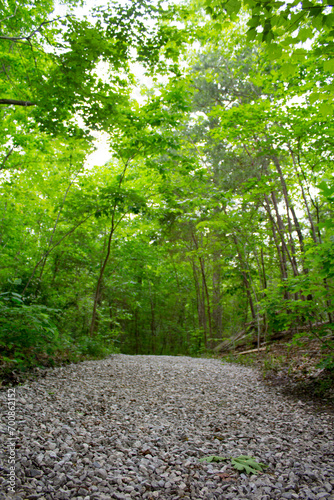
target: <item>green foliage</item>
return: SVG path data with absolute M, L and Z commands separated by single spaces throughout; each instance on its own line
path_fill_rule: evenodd
M 324 368 L 332 367 L 332 328 L 334 315 L 333 148 L 332 85 L 333 53 L 332 7 L 313 0 L 309 4 L 218 1 L 166 6 L 146 0 L 112 3 L 77 16 L 76 1 L 64 2 L 65 17 L 55 17 L 53 1 L 5 3 L 1 25 L 0 126 L 0 220 L 1 346 L 4 362 L 48 358 L 81 359 L 85 356 L 106 356 L 115 349 L 115 342 L 125 353 L 204 355 L 221 342 L 263 343 L 278 331 L 295 329 L 295 343 L 302 332 L 324 345 Z M 86 156 L 92 151 L 93 131 L 104 130 L 108 135 L 111 160 L 103 167 L 85 167 Z M 152 80 L 137 102 L 133 90 L 137 82 L 132 70 L 139 61 Z M 243 363 L 253 363 L 252 355 L 241 358 Z M 247 16 L 241 24 L 237 19 L 247 11 Z
M 54 319 L 58 311 L 47 307 L 43 305 L 24 305 L 22 298 L 19 294 L 6 292 L 0 295 L 0 348 L 3 362 L 11 361 L 19 366 L 28 366 L 34 363 L 36 359 L 41 353 L 45 353 L 51 356 L 60 346 L 59 332 L 54 322 Z
M 317 367 L 321 369 L 326 369 L 330 371 L 334 371 L 334 356 L 332 355 L 326 357 L 319 363 L 318 363 Z M 332 348 L 334 348 L 333 341 L 332 344 Z
M 246 366 L 253 366 L 256 362 L 257 358 L 257 354 L 255 353 L 250 354 L 246 355 L 238 355 L 238 353 L 230 353 L 228 354 L 223 356 L 223 361 L 229 363 L 237 363 Z
M 212 456 L 204 457 L 199 460 L 201 462 L 205 462 L 209 463 L 214 462 L 221 462 L 231 460 L 231 464 L 232 464 L 234 468 L 241 472 L 245 472 L 248 474 L 257 474 L 263 472 L 264 468 L 269 467 L 262 463 L 257 462 L 254 458 L 250 456 L 245 456 L 243 455 L 238 457 L 229 459 L 228 457 Z
M 264 378 L 265 378 L 267 374 L 273 371 L 276 372 L 280 370 L 284 363 L 284 358 L 283 356 L 279 356 L 269 355 L 270 356 L 266 356 L 263 360 L 263 368 L 262 366 L 263 374 Z
M 204 333 L 203 329 L 196 329 L 198 330 L 191 331 L 189 334 L 190 339 L 189 344 L 189 354 L 193 356 L 199 356 L 205 353 L 207 349 L 204 343 Z
M 0 43 L 1 47 L 0 104 L 3 109 L 4 127 L 10 135 L 15 128 L 12 123 L 19 124 L 15 133 L 21 138 L 20 132 L 39 129 L 52 134 L 69 134 L 76 137 L 86 135 L 88 131 L 122 127 L 124 112 L 129 103 L 129 88 L 133 79 L 130 69 L 130 63 L 141 62 L 153 73 L 158 66 L 163 72 L 177 71 L 175 61 L 184 41 L 183 31 L 166 26 L 163 19 L 166 15 L 165 10 L 147 0 L 123 3 L 111 2 L 106 6 L 95 6 L 83 15 L 77 15 L 73 5 L 81 3 L 75 0 L 62 2 L 64 15 L 56 16 L 54 1 L 42 0 L 32 6 L 24 1 L 7 3 L 2 12 Z M 99 76 L 99 64 L 107 68 L 108 78 L 104 79 Z M 171 44 L 174 48 L 173 63 L 169 63 Z M 74 115 L 80 116 L 80 127 Z
M 253 457 L 249 456 L 243 456 L 243 455 L 236 458 L 231 458 L 231 462 L 234 468 L 241 472 L 243 471 L 247 473 L 248 474 L 257 474 L 263 472 L 264 468 L 268 467 L 268 466 L 262 463 L 258 463 Z
M 119 352 L 118 348 L 114 346 L 111 336 L 97 335 L 92 338 L 86 336 L 76 340 L 75 347 L 75 351 L 81 356 L 95 358 L 101 358 L 106 357 L 112 354 Z

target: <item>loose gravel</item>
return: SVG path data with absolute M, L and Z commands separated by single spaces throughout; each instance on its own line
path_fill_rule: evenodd
M 217 499 L 252 499 L 261 500 L 284 499 L 334 499 L 334 454 L 333 415 L 322 411 L 316 412 L 306 404 L 288 399 L 275 388 L 267 387 L 253 369 L 210 359 L 196 359 L 185 357 L 115 355 L 105 360 L 85 362 L 49 370 L 44 377 L 15 388 L 16 487 L 14 493 L 8 493 L 10 467 L 9 460 L 13 455 L 8 427 L 8 389 L 1 390 L 2 413 L 1 448 L 3 452 L 0 483 L 0 499 L 11 498 L 26 500 L 79 499 L 83 500 L 180 499 L 212 500 Z M 229 461 L 218 463 L 203 463 L 198 459 L 212 455 L 235 457 L 248 454 L 268 466 L 264 474 L 248 475 L 235 471 Z

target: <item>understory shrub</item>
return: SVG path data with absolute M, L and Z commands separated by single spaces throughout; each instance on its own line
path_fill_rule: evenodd
M 2 361 L 14 363 L 22 367 L 34 364 L 34 360 L 41 354 L 50 356 L 59 348 L 61 343 L 59 333 L 53 319 L 58 311 L 42 305 L 25 305 L 21 296 L 12 292 L 7 292 L 0 295 L 0 353 L 2 357 Z

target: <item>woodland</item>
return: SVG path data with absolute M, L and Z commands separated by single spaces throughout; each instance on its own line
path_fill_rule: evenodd
M 194 0 L 173 3 L 154 0 L 83 2 L 75 0 L 0 0 L 0 342 L 1 372 L 113 354 L 204 355 L 241 334 L 248 339 L 250 348 L 259 348 L 283 332 L 290 331 L 294 343 L 307 336 L 325 347 L 321 367 L 333 371 L 334 283 L 334 79 L 334 12 L 330 0 L 226 0 Z M 106 137 L 111 158 L 101 167 L 86 162 L 102 133 Z

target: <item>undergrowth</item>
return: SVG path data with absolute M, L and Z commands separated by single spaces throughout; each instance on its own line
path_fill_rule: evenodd
M 118 351 L 114 344 L 114 339 L 112 335 L 102 334 L 97 334 L 92 337 L 84 335 L 78 338 L 72 338 L 71 335 L 60 332 L 57 326 L 57 321 L 60 311 L 42 305 L 30 304 L 25 304 L 22 297 L 15 293 L 7 292 L 0 295 L 0 379 L 1 385 L 14 384 L 20 383 L 39 369 L 90 359 L 96 359 L 103 358 Z

